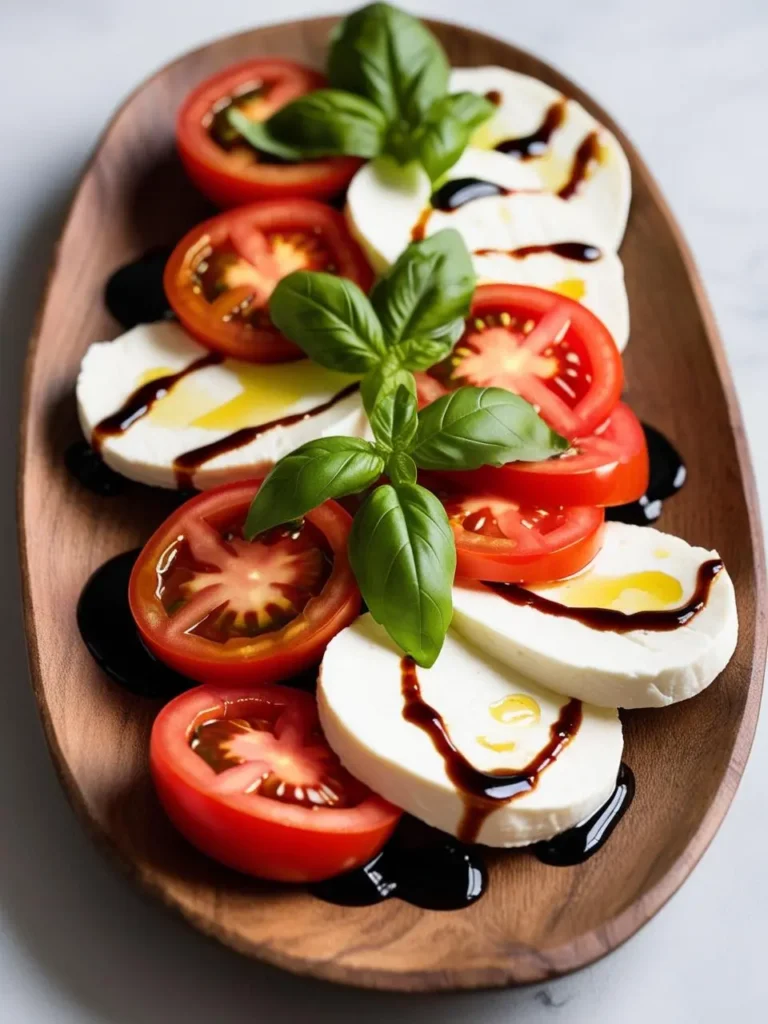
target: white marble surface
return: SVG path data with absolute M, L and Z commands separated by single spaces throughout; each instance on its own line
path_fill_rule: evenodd
M 727 1015 L 743 1024 L 764 1021 L 766 931 L 768 924 L 768 798 L 763 780 L 768 772 L 768 719 L 764 717 L 746 775 L 726 822 L 692 877 L 653 922 L 611 957 L 573 977 L 525 990 L 418 999 L 344 990 L 283 975 L 214 946 L 140 898 L 93 850 L 65 804 L 46 753 L 27 680 L 18 591 L 12 490 L 21 361 L 62 211 L 80 168 L 111 109 L 146 75 L 178 52 L 239 28 L 327 10 L 335 0 L 281 0 L 280 5 L 208 0 L 0 0 L 0 79 L 2 143 L 0 154 L 0 397 L 2 478 L 0 501 L 4 716 L 0 739 L 0 1023 L 158 1024 L 177 1020 L 234 1024 L 271 1019 L 312 1022 L 458 1022 L 536 1024 L 544 1021 L 705 1024 Z M 491 0 L 473 4 L 454 0 L 421 0 L 420 11 L 486 29 L 541 54 L 585 86 L 616 116 L 648 160 L 693 246 L 725 338 L 750 436 L 764 507 L 768 509 L 768 452 L 763 441 L 768 370 L 768 176 L 768 64 L 768 2 L 761 0 Z

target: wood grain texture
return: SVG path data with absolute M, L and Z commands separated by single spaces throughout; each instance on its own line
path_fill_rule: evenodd
M 171 144 L 174 114 L 185 93 L 202 78 L 230 63 L 251 56 L 280 54 L 321 66 L 331 18 L 263 28 L 216 42 L 167 66 L 136 91 L 113 119 L 81 181 L 58 247 L 27 363 L 20 472 L 19 515 L 27 629 L 33 682 L 55 764 L 74 807 L 90 832 L 137 882 L 206 933 L 245 953 L 298 972 L 361 986 L 408 990 L 471 988 L 537 981 L 587 965 L 619 945 L 658 910 L 690 872 L 720 824 L 742 774 L 757 720 L 765 659 L 766 631 L 765 569 L 755 488 L 733 388 L 714 322 L 686 245 L 644 164 L 613 121 L 572 83 L 532 56 L 477 32 L 433 22 L 453 65 L 496 63 L 539 77 L 581 102 L 618 135 L 631 161 L 635 196 L 623 253 L 632 315 L 632 336 L 626 362 L 629 398 L 637 412 L 672 438 L 688 462 L 689 483 L 665 509 L 661 528 L 722 552 L 736 585 L 741 626 L 738 651 L 721 679 L 701 696 L 672 708 L 626 713 L 626 759 L 638 778 L 635 803 L 603 852 L 577 868 L 549 868 L 524 852 L 490 856 L 490 894 L 471 908 L 450 914 L 423 911 L 396 900 L 362 910 L 335 908 L 299 890 L 252 882 L 203 858 L 175 834 L 158 807 L 147 774 L 147 739 L 156 704 L 127 694 L 105 680 L 88 656 L 75 626 L 76 601 L 85 579 L 104 560 L 145 540 L 168 508 L 168 497 L 134 485 L 120 501 L 93 496 L 68 477 L 61 458 L 66 445 L 78 436 L 73 389 L 81 356 L 89 343 L 119 333 L 102 304 L 102 290 L 109 272 L 155 243 L 170 243 L 209 210 L 185 180 Z

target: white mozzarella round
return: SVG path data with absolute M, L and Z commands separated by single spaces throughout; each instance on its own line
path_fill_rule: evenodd
M 552 134 L 542 153 L 522 161 L 511 155 L 507 159 L 523 163 L 537 172 L 544 188 L 557 193 L 569 180 L 576 152 L 590 133 L 597 132 L 600 156 L 595 166 L 588 167 L 586 178 L 567 202 L 585 214 L 593 229 L 591 237 L 616 250 L 621 243 L 626 226 L 631 198 L 631 174 L 626 156 L 615 136 L 604 127 L 575 100 L 567 99 L 561 124 Z M 559 92 L 538 79 L 500 67 L 454 68 L 449 85 L 452 92 L 470 91 L 482 94 L 497 93 L 499 98 L 497 109 L 490 119 L 478 128 L 472 139 L 472 146 L 492 149 L 504 140 L 528 137 L 540 127 L 550 107 L 563 98 Z
M 226 359 L 223 363 L 202 368 L 183 378 L 121 434 L 105 438 L 100 450 L 106 464 L 125 477 L 153 486 L 176 488 L 174 460 L 184 453 L 218 441 L 243 428 L 262 425 L 284 417 L 307 412 L 327 402 L 355 380 L 350 376 L 327 370 L 307 360 L 281 364 L 255 364 Z M 77 397 L 80 425 L 89 442 L 98 423 L 119 410 L 138 387 L 150 380 L 180 371 L 208 353 L 177 324 L 169 321 L 137 326 L 113 341 L 92 344 L 83 358 L 77 384 Z M 364 436 L 368 425 L 357 390 L 325 411 L 288 426 L 275 426 L 243 445 L 208 460 L 193 475 L 194 486 L 202 490 L 230 481 L 258 475 L 283 456 L 310 439 L 333 435 Z
M 669 631 L 635 630 L 623 633 L 599 630 L 581 622 L 509 602 L 482 584 L 455 586 L 453 628 L 483 650 L 490 651 L 504 663 L 560 693 L 608 707 L 660 707 L 694 696 L 713 682 L 729 661 L 736 647 L 738 623 L 733 583 L 724 569 L 713 581 L 705 607 L 686 624 Z M 718 553 L 689 545 L 685 540 L 644 527 L 608 522 L 605 527 L 603 548 L 585 571 L 565 581 L 531 589 L 554 601 L 571 606 L 612 608 L 624 612 L 681 608 L 694 593 L 699 567 Z
M 381 274 L 393 263 L 412 240 L 412 232 L 429 203 L 433 188 L 427 175 L 417 163 L 402 167 L 388 156 L 366 163 L 356 174 L 349 185 L 345 213 L 351 232 L 363 248 L 371 265 Z M 473 178 L 512 190 L 536 191 L 541 188 L 540 179 L 534 170 L 522 162 L 510 160 L 502 154 L 492 151 L 468 148 L 441 181 L 447 182 Z M 431 226 L 428 233 L 437 229 Z
M 401 686 L 401 653 L 370 615 L 363 616 L 332 640 L 323 659 L 318 689 L 319 710 L 324 733 L 346 768 L 380 795 L 433 826 L 455 835 L 459 834 L 466 803 L 447 773 L 445 764 L 425 730 L 404 719 Z M 514 772 L 530 764 L 550 740 L 550 730 L 568 701 L 534 684 L 449 631 L 442 651 L 432 669 L 417 669 L 422 698 L 441 714 L 452 741 L 472 766 L 480 770 Z M 601 806 L 614 790 L 622 751 L 622 730 L 616 711 L 583 705 L 581 725 L 569 743 L 539 776 L 536 787 L 494 807 L 482 824 L 476 841 L 492 846 L 519 846 L 550 838 L 583 820 Z
M 365 249 L 370 261 L 381 270 L 393 262 L 410 242 L 415 224 L 420 223 L 426 237 L 448 226 L 459 230 L 472 256 L 479 283 L 498 282 L 528 284 L 552 290 L 580 301 L 605 323 L 621 351 L 629 337 L 629 311 L 622 264 L 610 245 L 600 244 L 582 210 L 549 193 L 529 191 L 524 178 L 515 184 L 514 174 L 532 175 L 526 164 L 492 151 L 467 150 L 447 176 L 447 180 L 474 177 L 520 191 L 472 200 L 453 211 L 432 210 L 426 217 L 431 189 L 426 173 L 412 165 L 401 170 L 389 161 L 375 161 L 364 166 L 353 179 L 348 195 L 347 218 L 353 233 Z M 597 250 L 598 258 L 591 261 L 574 260 L 552 251 L 520 253 L 531 247 L 544 247 L 566 242 L 577 242 Z

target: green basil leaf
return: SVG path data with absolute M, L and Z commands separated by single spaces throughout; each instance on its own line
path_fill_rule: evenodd
M 429 112 L 430 119 L 437 119 L 447 116 L 452 117 L 472 131 L 491 117 L 496 109 L 495 105 L 483 96 L 470 92 L 462 92 L 442 97 L 434 102 Z
M 298 518 L 331 498 L 338 498 L 364 490 L 379 478 L 385 467 L 385 462 L 369 442 L 357 438 L 329 437 L 311 441 L 301 446 L 278 462 L 264 480 L 250 507 L 243 531 L 245 538 L 250 541 L 257 535 L 275 526 Z
M 432 403 L 419 413 L 419 428 L 410 452 L 418 466 L 425 469 L 473 469 L 484 465 L 499 466 L 512 461 L 539 461 L 565 451 L 568 447 L 567 440 L 551 430 L 530 404 L 519 396 L 500 388 L 462 387 Z
M 416 433 L 418 422 L 416 397 L 407 385 L 400 383 L 395 390 L 390 391 L 375 404 L 370 420 L 377 443 L 389 451 L 406 450 L 410 445 Z
M 449 66 L 444 52 L 435 38 L 423 23 L 409 14 L 385 3 L 374 3 L 351 14 L 342 21 L 332 35 L 328 59 L 328 77 L 332 86 L 366 97 L 382 112 L 389 123 L 402 120 L 417 125 L 435 100 L 446 93 L 449 76 Z
M 469 92 L 465 92 L 436 99 L 415 132 L 401 139 L 390 130 L 385 145 L 386 150 L 400 159 L 414 159 L 420 162 L 433 183 L 442 177 L 457 161 L 467 146 L 475 128 L 489 117 L 495 110 L 494 105 L 483 97 Z
M 387 343 L 393 345 L 414 338 L 443 338 L 451 325 L 468 314 L 476 279 L 471 259 L 461 235 L 455 229 L 444 229 L 422 241 L 411 243 L 376 285 L 371 294 L 371 302 L 379 317 Z
M 305 95 L 281 108 L 266 123 L 266 131 L 270 138 L 299 152 L 303 158 L 310 159 L 336 155 L 349 155 L 367 158 L 375 157 L 382 151 L 387 128 L 386 118 L 376 106 L 362 97 L 336 89 L 320 89 Z
M 386 471 L 395 486 L 408 483 L 412 484 L 417 482 L 417 468 L 416 464 L 410 455 L 403 451 L 395 451 L 390 456 L 387 462 Z
M 350 561 L 363 596 L 375 620 L 382 624 L 394 641 L 421 665 L 428 667 L 434 663 L 441 649 L 452 615 L 451 591 L 456 563 L 455 545 L 445 509 L 437 497 L 413 482 L 396 486 L 386 485 L 376 488 L 366 499 L 354 519 L 349 542 Z
M 421 163 L 433 184 L 454 165 L 466 148 L 471 134 L 471 129 L 450 115 L 447 114 L 435 119 L 430 118 L 422 127 L 414 141 L 415 150 L 414 156 Z
M 416 392 L 415 381 L 412 374 L 403 368 L 394 354 L 389 354 L 364 376 L 361 382 L 361 395 L 366 412 L 370 419 L 378 402 L 383 401 L 387 395 L 404 385 L 414 396 Z
M 377 365 L 386 352 L 380 323 L 367 297 L 357 285 L 345 278 L 321 272 L 296 271 L 279 281 L 270 299 L 269 310 L 271 321 L 284 335 L 302 348 L 311 359 L 327 368 L 350 373 L 364 373 Z
M 465 322 L 462 318 L 449 323 L 446 330 L 438 337 L 419 337 L 410 339 L 395 346 L 392 350 L 396 355 L 402 365 L 409 370 L 414 371 L 424 370 L 445 359 L 452 351 L 456 343 L 464 333 Z
M 300 149 L 286 144 L 274 138 L 267 128 L 264 122 L 255 121 L 248 117 L 235 106 L 231 106 L 226 112 L 226 116 L 229 123 L 242 139 L 255 149 L 290 161 L 299 161 L 303 159 L 303 155 Z

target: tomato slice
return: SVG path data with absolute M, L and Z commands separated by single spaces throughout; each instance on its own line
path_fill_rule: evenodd
M 245 204 L 258 199 L 297 197 L 326 199 L 342 191 L 363 162 L 356 157 L 338 157 L 290 164 L 257 152 L 243 141 L 228 125 L 226 110 L 233 104 L 254 121 L 264 121 L 282 106 L 326 84 L 323 76 L 305 66 L 283 59 L 255 59 L 234 65 L 204 80 L 185 100 L 178 114 L 176 130 L 177 147 L 186 171 L 195 185 L 218 206 L 226 208 Z
M 371 792 L 344 769 L 322 735 L 313 695 L 280 685 L 229 691 L 210 684 L 185 692 L 164 707 L 154 722 L 150 744 L 150 766 L 160 800 L 173 824 L 194 846 L 223 864 L 251 875 L 288 882 L 318 881 L 364 864 L 380 849 L 393 830 L 402 812 Z
M 597 554 L 602 544 L 603 509 L 591 507 L 569 507 L 530 505 L 490 492 L 462 492 L 424 473 L 420 481 L 436 492 L 446 509 L 453 532 L 457 551 L 457 578 L 517 583 L 542 583 L 562 579 L 583 569 Z
M 130 577 L 129 596 L 131 611 L 144 642 L 159 659 L 189 678 L 239 685 L 274 682 L 294 675 L 318 663 L 329 640 L 359 614 L 361 600 L 346 554 L 351 517 L 332 500 L 309 512 L 302 523 L 279 527 L 246 543 L 241 529 L 259 483 L 249 482 L 226 485 L 206 492 L 185 503 L 164 522 L 143 548 Z
M 447 479 L 453 480 L 458 487 L 473 491 L 490 491 L 528 504 L 617 506 L 638 500 L 647 490 L 649 479 L 649 456 L 642 425 L 630 408 L 624 403 L 618 403 L 608 421 L 592 434 L 574 440 L 570 449 L 561 455 L 542 462 L 516 462 L 498 468 L 486 467 L 477 470 L 444 474 Z
M 270 322 L 267 303 L 279 279 L 297 270 L 321 270 L 349 278 L 367 292 L 374 276 L 357 243 L 351 238 L 341 213 L 313 200 L 294 200 L 255 203 L 211 218 L 188 232 L 175 248 L 165 267 L 164 286 L 169 302 L 185 328 L 205 346 L 232 358 L 259 363 L 287 361 L 304 357 L 303 351 L 283 336 Z
M 623 382 L 622 359 L 608 330 L 594 314 L 575 301 L 546 290 L 523 285 L 493 284 L 478 286 L 464 333 L 448 358 L 417 377 L 421 404 L 425 404 L 458 387 L 466 384 L 501 387 L 519 394 L 533 405 L 551 427 L 570 440 L 591 432 L 607 418 L 619 399 Z

